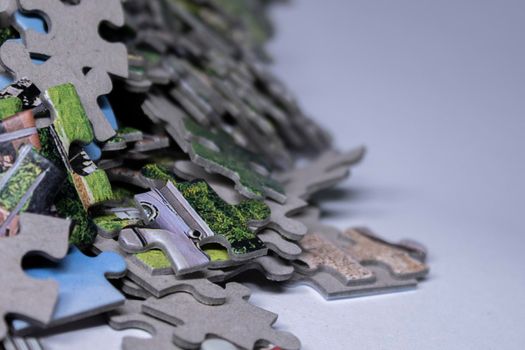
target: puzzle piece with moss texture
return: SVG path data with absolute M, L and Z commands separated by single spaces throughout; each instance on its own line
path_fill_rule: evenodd
M 266 254 L 267 250 L 264 244 L 250 228 L 251 225 L 262 226 L 269 218 L 270 212 L 268 206 L 263 202 L 255 200 L 246 200 L 236 205 L 227 204 L 203 179 L 189 182 L 178 182 L 167 170 L 156 166 L 156 172 L 147 174 L 165 180 L 171 180 L 200 217 L 207 223 L 214 235 L 210 237 L 203 238 L 199 243 L 203 250 L 208 243 L 218 243 L 227 248 L 230 259 L 236 261 L 241 261 Z
M 97 236 L 93 245 L 94 251 L 98 252 L 107 251 L 112 251 L 122 256 L 126 260 L 127 266 L 127 277 L 156 297 L 159 298 L 172 293 L 185 292 L 193 295 L 199 302 L 212 305 L 224 303 L 225 299 L 225 294 L 223 288 L 209 281 L 203 273 L 199 272 L 186 276 L 164 275 L 152 275 L 144 266 L 141 262 L 137 261 L 136 257 L 123 251 L 115 240 Z
M 143 211 L 135 207 L 113 207 L 111 208 L 104 208 L 101 213 L 93 218 L 93 220 L 97 228 L 99 234 L 107 238 L 113 238 L 118 236 L 119 232 L 125 228 L 142 224 L 144 218 L 145 220 Z
M 91 126 L 76 90 L 72 84 L 64 84 L 47 89 L 44 94 L 44 100 L 48 104 L 53 120 L 50 131 L 57 148 L 84 208 L 87 209 L 93 205 L 112 198 L 112 189 L 106 174 L 103 170 L 99 169 L 82 148 L 75 147 L 74 143 L 88 144 L 93 141 L 94 136 Z
M 293 284 L 305 284 L 314 288 L 327 299 L 351 297 L 389 292 L 416 288 L 419 279 L 423 278 L 429 271 L 423 260 L 424 256 L 416 246 L 405 247 L 404 244 L 393 244 L 385 241 L 363 229 L 352 229 L 342 232 L 333 227 L 322 224 L 319 220 L 319 210 L 315 208 L 310 208 L 300 215 L 301 219 L 309 228 L 309 233 L 300 243 L 304 252 L 295 264 L 296 271 L 291 280 Z
M 268 169 L 256 155 L 237 145 L 230 135 L 218 130 L 212 131 L 183 116 L 180 112 L 173 114 L 173 107 L 166 101 L 152 97 L 143 104 L 143 108 L 146 114 L 155 121 L 159 119 L 168 123 L 166 130 L 175 140 L 181 149 L 189 155 L 193 162 L 205 168 L 207 172 L 217 173 L 227 177 L 235 182 L 235 188 L 246 197 L 260 199 L 264 197 L 269 197 L 279 202 L 283 202 L 287 199 L 284 190 L 280 183 L 271 177 Z

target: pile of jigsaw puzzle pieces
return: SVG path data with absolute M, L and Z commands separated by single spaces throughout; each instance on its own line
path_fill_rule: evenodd
M 277 315 L 249 303 L 250 290 L 239 282 L 239 276 L 258 275 L 287 287 L 306 283 L 328 300 L 412 288 L 428 273 L 425 248 L 413 241 L 388 242 L 364 227 L 339 230 L 320 222 L 321 212 L 312 196 L 341 183 L 364 154 L 363 147 L 344 152 L 335 151 L 327 132 L 305 115 L 281 82 L 269 72 L 264 44 L 273 32 L 266 14 L 269 0 L 0 0 L 0 251 L 4 266 L 0 279 L 4 291 L 0 299 L 0 335 L 5 349 L 42 349 L 39 338 L 57 327 L 103 314 L 115 330 L 138 328 L 151 334 L 150 338 L 125 337 L 121 349 L 194 349 L 215 350 L 238 349 L 300 349 L 300 342 L 294 335 L 273 328 Z

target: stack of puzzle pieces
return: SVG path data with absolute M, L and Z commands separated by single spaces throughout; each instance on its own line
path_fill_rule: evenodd
M 300 342 L 295 336 L 272 327 L 278 315 L 249 304 L 250 289 L 238 282 L 238 276 L 258 274 L 266 279 L 289 286 L 306 283 L 327 299 L 342 298 L 413 288 L 428 272 L 425 248 L 413 241 L 388 242 L 364 227 L 339 230 L 322 223 L 313 196 L 340 183 L 364 154 L 363 147 L 340 153 L 332 147 L 329 134 L 305 115 L 281 82 L 269 72 L 264 44 L 273 32 L 266 15 L 269 0 L 0 0 L 0 253 L 3 259 L 0 335 L 5 349 L 42 349 L 38 337 L 56 327 L 103 314 L 113 329 L 141 328 L 151 334 L 151 338 L 123 338 L 122 350 L 159 349 L 300 349 Z

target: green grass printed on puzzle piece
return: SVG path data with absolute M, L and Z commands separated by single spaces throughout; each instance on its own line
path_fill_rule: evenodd
M 201 180 L 190 182 L 176 182 L 175 178 L 164 168 L 155 164 L 150 164 L 141 170 L 142 174 L 151 178 L 172 181 L 188 202 L 209 226 L 214 233 L 223 236 L 230 243 L 235 254 L 243 254 L 263 248 L 264 244 L 257 238 L 256 234 L 249 229 L 248 221 L 262 221 L 270 216 L 270 208 L 263 202 L 255 200 L 246 200 L 238 205 L 231 205 L 223 201 L 209 186 L 205 181 Z M 170 263 L 163 253 L 151 251 L 140 253 L 138 258 L 152 268 L 160 268 L 169 267 Z M 221 260 L 228 260 L 228 254 L 226 249 L 216 249 L 212 248 L 210 252 L 212 261 Z M 155 260 L 155 267 L 145 261 Z
M 113 199 L 113 195 L 111 185 L 105 171 L 101 169 L 97 169 L 97 170 L 83 177 L 87 187 L 93 196 L 94 203 L 96 203 L 108 200 Z
M 217 164 L 222 167 L 229 169 L 239 175 L 239 180 L 242 185 L 258 196 L 263 196 L 264 188 L 269 188 L 277 192 L 284 194 L 284 190 L 280 183 L 267 176 L 261 174 L 252 169 L 252 163 L 259 164 L 262 168 L 267 168 L 262 160 L 254 154 L 236 145 L 230 136 L 222 131 L 209 131 L 190 119 L 186 118 L 184 122 L 187 131 L 192 135 L 191 146 L 196 154 L 201 157 Z M 221 151 L 211 149 L 199 141 L 198 138 L 202 138 L 213 142 Z
M 0 120 L 3 120 L 21 111 L 22 107 L 22 102 L 18 97 L 10 96 L 9 97 L 1 98 L 0 101 Z
M 43 170 L 39 165 L 34 162 L 29 161 L 21 165 L 8 181 L 5 187 L 0 191 L 0 206 L 1 206 L 8 210 L 14 209 L 29 188 L 38 176 Z M 30 202 L 28 201 L 26 205 Z
M 51 104 L 55 112 L 55 119 L 53 122 L 55 129 L 67 152 L 72 142 L 77 141 L 86 144 L 92 142 L 94 135 L 90 123 L 76 91 L 73 85 L 68 83 L 56 86 L 46 90 L 46 97 Z
M 128 219 L 123 219 L 113 214 L 105 215 L 93 218 L 94 223 L 100 228 L 106 232 L 111 233 L 118 232 L 128 226 L 136 224 L 138 220 Z

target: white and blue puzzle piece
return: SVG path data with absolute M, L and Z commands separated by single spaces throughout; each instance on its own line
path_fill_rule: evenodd
M 38 279 L 51 279 L 57 281 L 59 285 L 59 295 L 52 319 L 48 326 L 55 326 L 101 313 L 109 311 L 123 304 L 126 298 L 106 280 L 109 278 L 115 278 L 123 276 L 126 270 L 126 264 L 123 258 L 116 253 L 104 252 L 95 257 L 89 257 L 85 255 L 77 248 L 72 246 L 64 259 L 57 263 L 51 263 L 44 267 L 29 268 L 24 271 L 31 277 Z M 29 323 L 21 320 L 15 320 L 12 325 L 15 331 L 22 333 L 31 327 Z

